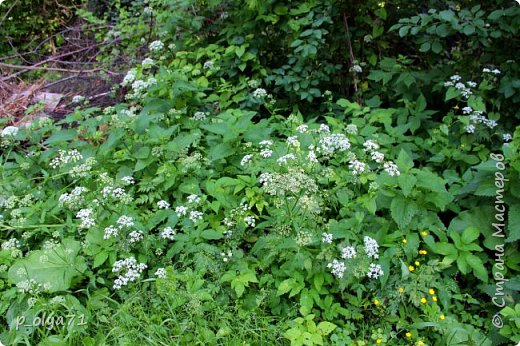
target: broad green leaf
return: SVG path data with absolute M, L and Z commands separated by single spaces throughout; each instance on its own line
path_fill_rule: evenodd
M 469 227 L 465 229 L 463 233 L 462 232 L 461 240 L 463 244 L 469 244 L 476 240 L 479 237 L 480 233 L 479 229 L 478 229 L 474 227 Z
M 11 267 L 8 274 L 10 281 L 15 284 L 23 281 L 32 279 L 43 286 L 48 286 L 48 292 L 52 292 L 63 291 L 69 289 L 73 278 L 81 275 L 87 268 L 84 258 L 78 255 L 81 246 L 80 242 L 70 239 L 64 239 L 61 244 L 51 249 L 45 250 L 35 250 L 27 257 L 16 261 Z
M 508 215 L 508 236 L 506 240 L 506 242 L 514 242 L 520 239 L 520 204 L 514 204 L 509 208 Z
M 332 331 L 336 329 L 337 326 L 331 322 L 323 321 L 319 323 L 317 327 L 320 334 L 324 336 L 327 335 L 329 335 Z
M 408 200 L 402 197 L 396 197 L 392 200 L 390 209 L 391 211 L 391 215 L 394 220 L 400 228 L 405 228 L 411 221 L 413 217 L 418 211 L 418 207 L 414 201 Z

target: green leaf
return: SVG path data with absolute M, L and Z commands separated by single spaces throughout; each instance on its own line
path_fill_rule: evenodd
M 443 48 L 440 42 L 438 41 L 434 41 L 431 47 L 432 51 L 437 54 L 441 53 L 443 49 Z
M 425 42 L 420 46 L 419 50 L 422 52 L 428 52 L 431 48 L 431 44 L 429 42 Z
M 406 150 L 402 149 L 401 150 L 396 161 L 396 163 L 402 173 L 405 173 L 409 171 L 414 165 L 413 160 Z
M 479 237 L 480 233 L 479 229 L 478 229 L 474 227 L 469 227 L 465 229 L 463 233 L 462 232 L 461 240 L 463 244 L 469 244 L 476 240 Z
M 506 240 L 506 242 L 514 242 L 520 239 L 520 204 L 514 204 L 509 208 L 508 215 L 508 236 Z
M 294 278 L 290 278 L 283 281 L 282 282 L 278 287 L 277 292 L 277 296 L 280 296 L 287 293 L 294 287 L 295 283 L 295 279 Z
M 313 303 L 313 299 L 309 293 L 307 289 L 304 289 L 301 294 L 300 297 L 300 308 L 299 310 L 302 316 L 304 316 L 308 315 L 312 311 Z
M 335 330 L 337 326 L 331 322 L 323 321 L 319 323 L 317 327 L 318 328 L 318 332 L 322 335 L 325 336 L 329 334 L 334 330 Z
M 77 139 L 77 134 L 76 130 L 70 129 L 66 129 L 68 130 L 61 130 L 55 133 L 44 142 L 44 144 L 51 144 L 69 141 L 75 139 Z
M 410 26 L 404 26 L 399 29 L 399 36 L 402 37 L 406 36 L 408 33 L 410 29 Z
M 445 100 L 446 101 L 456 98 L 460 96 L 460 91 L 457 89 L 453 87 L 449 87 L 446 93 Z
M 390 209 L 391 211 L 391 215 L 394 220 L 400 228 L 405 228 L 411 221 L 414 215 L 418 212 L 418 208 L 415 202 L 411 201 L 399 196 L 400 197 L 396 197 L 392 200 Z
M 234 153 L 233 147 L 228 143 L 221 143 L 214 146 L 209 150 L 208 154 L 208 158 L 212 161 L 216 161 L 222 159 L 231 155 Z
M 417 181 L 416 186 L 420 187 L 427 190 L 435 192 L 446 192 L 445 184 L 446 186 L 446 180 L 445 180 L 434 173 L 423 169 L 424 170 L 414 170 L 415 175 L 416 173 Z
M 408 174 L 401 174 L 398 178 L 398 183 L 403 192 L 403 194 L 405 197 L 409 196 L 411 192 L 417 181 L 417 180 L 414 175 Z
M 215 240 L 223 238 L 223 237 L 222 233 L 216 231 L 211 229 L 206 229 L 208 230 L 204 230 L 201 234 L 201 237 L 208 240 Z
M 481 259 L 478 257 L 469 253 L 467 253 L 466 258 L 466 260 L 469 265 L 473 270 L 473 272 L 477 278 L 487 283 L 488 279 L 488 274 L 483 264 Z
M 49 286 L 47 291 L 52 292 L 63 291 L 69 289 L 73 278 L 81 275 L 87 268 L 83 256 L 78 256 L 81 246 L 80 242 L 70 239 L 64 239 L 61 244 L 51 249 L 45 250 L 36 250 L 30 253 L 28 257 L 17 260 L 11 267 L 8 273 L 9 280 L 13 283 L 16 284 L 22 281 L 31 279 L 42 285 Z

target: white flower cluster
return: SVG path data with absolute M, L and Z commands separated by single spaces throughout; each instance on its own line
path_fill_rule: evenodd
M 81 95 L 77 95 L 72 98 L 72 103 L 82 103 L 85 99 L 85 97 Z
M 41 292 L 42 286 L 42 285 L 35 280 L 34 279 L 30 279 L 28 280 L 24 280 L 17 283 L 16 285 L 20 293 L 27 293 L 33 295 L 37 295 Z
M 368 236 L 364 236 L 364 249 L 367 256 L 376 259 L 379 257 L 378 252 L 379 246 L 376 240 Z
M 505 133 L 504 132 L 503 137 L 504 142 L 508 142 L 512 140 L 513 137 L 512 136 L 510 133 Z
M 161 233 L 161 237 L 164 239 L 174 240 L 174 237 L 176 233 L 174 229 L 172 227 L 168 226 L 169 227 L 164 228 L 162 232 Z
M 226 253 L 223 252 L 219 254 L 221 255 L 223 261 L 226 262 L 227 262 L 231 259 L 232 255 L 232 253 L 233 252 L 229 251 Z
M 102 195 L 104 199 L 113 199 L 111 200 L 119 201 L 124 204 L 128 204 L 132 202 L 132 197 L 128 194 L 126 192 L 123 188 L 111 186 L 109 185 L 110 186 L 105 186 L 102 190 Z
M 141 274 L 147 267 L 147 265 L 143 263 L 138 263 L 134 257 L 130 257 L 125 259 L 116 261 L 113 266 L 112 272 L 117 273 L 121 273 L 114 282 L 113 288 L 117 290 L 125 286 L 130 282 L 132 282 L 139 278 Z
M 181 205 L 176 207 L 175 211 L 178 217 L 184 216 L 188 215 L 188 217 L 191 221 L 195 223 L 203 218 L 203 213 L 199 211 L 192 209 L 193 208 L 197 205 L 201 203 L 201 198 L 198 196 L 194 194 L 187 196 L 187 199 L 188 207 Z
M 354 175 L 358 175 L 367 171 L 368 171 L 368 166 L 364 163 L 358 160 L 351 160 L 349 163 L 349 167 Z
M 244 217 L 243 222 L 249 227 L 253 227 L 253 229 L 256 225 L 256 221 L 254 216 L 249 215 L 249 216 Z
M 133 177 L 131 176 L 125 176 L 121 178 L 121 182 L 122 181 L 124 185 L 131 185 L 135 184 L 135 181 Z
M 343 152 L 349 149 L 351 145 L 347 138 L 344 134 L 333 134 L 331 135 L 322 137 L 319 141 L 319 145 L 317 151 L 323 155 L 329 157 L 338 152 Z M 329 132 L 328 127 L 325 125 L 327 130 L 324 132 Z M 322 128 L 320 125 L 320 131 Z
M 466 133 L 474 133 L 478 124 L 483 124 L 489 128 L 492 129 L 499 124 L 494 120 L 489 119 L 484 115 L 484 112 L 475 110 L 468 106 L 462 108 L 463 114 L 470 116 L 469 117 L 470 124 L 466 128 Z
M 20 243 L 18 239 L 14 238 L 12 238 L 7 241 L 3 242 L 1 246 L 2 250 L 6 250 L 9 251 L 17 249 L 20 247 Z
M 142 232 L 140 231 L 133 231 L 129 233 L 129 238 L 128 240 L 130 244 L 134 244 L 142 240 L 144 236 Z
M 368 274 L 367 272 L 367 277 L 375 279 L 378 279 L 379 277 L 384 275 L 384 273 L 380 265 L 378 264 L 371 263 L 369 269 Z
M 143 69 L 147 69 L 151 68 L 154 64 L 154 60 L 150 58 L 145 58 L 142 62 L 141 64 Z
M 333 235 L 331 233 L 327 233 L 325 231 L 322 235 L 322 242 L 326 244 L 331 244 L 333 240 Z
M 400 172 L 397 165 L 391 161 L 389 161 L 384 163 L 384 170 L 391 176 L 399 176 L 400 174 Z
M 261 88 L 258 88 L 254 90 L 252 94 L 254 98 L 261 99 L 265 98 L 267 95 L 267 91 L 265 89 Z
M 299 148 L 300 147 L 300 143 L 297 136 L 291 136 L 287 138 L 287 142 L 288 146 L 291 146 L 295 148 Z
M 170 204 L 166 201 L 165 200 L 161 200 L 157 202 L 157 207 L 160 209 L 166 209 L 170 208 Z
M 332 259 L 334 260 L 330 263 L 328 263 L 327 267 L 331 269 L 331 273 L 338 278 L 343 278 L 346 267 L 345 263 L 336 259 Z
M 242 159 L 240 163 L 241 166 L 244 166 L 252 160 L 253 156 L 252 154 L 246 154 Z
M 162 41 L 158 40 L 155 41 L 151 42 L 149 45 L 149 50 L 153 52 L 158 52 L 164 49 L 164 44 Z
M 341 249 L 341 257 L 344 259 L 351 259 L 356 257 L 357 253 L 354 247 L 352 246 L 348 246 Z
M 92 168 L 97 162 L 94 157 L 90 157 L 86 159 L 84 163 L 77 165 L 72 167 L 68 173 L 69 173 L 72 178 L 87 177 L 92 169 Z
M 261 148 L 260 154 L 263 158 L 267 158 L 272 156 L 273 152 L 274 151 L 270 148 L 273 144 L 274 143 L 270 140 L 264 140 L 259 143 L 259 144 Z
M 199 111 L 197 112 L 195 112 L 192 118 L 193 120 L 197 121 L 201 121 L 207 119 L 207 113 Z
M 312 194 L 318 192 L 318 187 L 314 179 L 306 174 L 302 170 L 290 169 L 287 173 L 262 173 L 258 180 L 264 189 L 264 191 L 270 195 L 277 196 L 284 196 L 288 194 L 298 195 L 299 196 Z
M 79 210 L 75 217 L 79 218 L 81 221 L 80 228 L 88 229 L 94 226 L 95 226 L 95 221 L 92 216 L 94 211 L 90 208 L 85 208 L 87 209 L 83 209 Z
M 60 206 L 64 206 L 70 209 L 75 209 L 80 207 L 84 202 L 84 197 L 83 195 L 88 192 L 88 189 L 84 187 L 78 186 L 73 189 L 70 194 L 68 193 L 63 193 L 59 198 L 59 204 Z
M 79 161 L 83 159 L 83 155 L 77 150 L 73 149 L 68 151 L 63 150 L 59 150 L 58 152 L 58 156 L 52 159 L 50 163 L 50 166 L 55 169 L 63 166 L 70 162 L 74 163 Z
M 483 68 L 482 72 L 485 73 L 489 73 L 497 75 L 501 74 L 501 71 L 500 70 L 495 68 L 495 69 L 492 70 L 488 68 Z
M 212 69 L 214 65 L 213 61 L 206 61 L 203 66 L 204 69 Z
M 290 154 L 287 154 L 278 158 L 276 162 L 281 166 L 287 164 L 288 160 L 295 160 L 298 158 L 292 153 L 288 153 Z
M 445 82 L 444 85 L 446 87 L 453 86 L 461 92 L 462 96 L 468 99 L 470 95 L 474 94 L 473 93 L 470 88 L 472 87 L 476 87 L 477 83 L 470 81 L 465 84 L 461 81 L 462 77 L 457 74 L 450 77 L 450 81 Z
M 19 128 L 14 126 L 7 126 L 1 131 L 0 136 L 1 137 L 13 137 L 17 135 L 19 131 Z
M 137 71 L 136 69 L 132 69 L 128 71 L 124 78 L 122 83 L 120 84 L 123 86 L 127 86 L 134 82 L 137 75 Z
M 155 273 L 155 274 L 158 278 L 165 279 L 167 275 L 167 273 L 165 269 L 166 268 L 158 268 L 156 272 Z

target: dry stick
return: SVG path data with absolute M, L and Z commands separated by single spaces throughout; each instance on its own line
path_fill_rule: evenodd
M 346 14 L 344 12 L 343 17 L 347 35 L 347 41 L 350 55 L 350 59 L 351 67 L 352 65 L 353 67 L 355 58 L 353 53 L 351 41 L 350 36 L 349 28 Z M 354 87 L 356 94 L 358 90 L 358 88 L 356 78 L 354 78 Z
M 1 79 L 1 81 L 9 80 L 23 73 L 27 72 L 31 70 L 38 70 L 57 71 L 73 73 L 79 73 L 83 72 L 88 73 L 99 71 L 105 71 L 110 74 L 115 74 L 107 70 L 102 69 L 84 70 L 86 71 L 78 70 L 74 70 L 59 68 L 43 67 L 39 67 L 39 66 L 53 61 L 54 60 L 75 54 L 83 51 L 92 49 L 98 46 L 108 44 L 115 42 L 115 40 L 110 42 L 105 42 L 82 48 L 74 51 L 61 54 L 57 56 L 54 56 L 30 66 L 24 66 L 8 64 L 4 63 L 0 63 L 0 67 L 4 67 L 14 69 L 20 69 L 24 70 L 10 75 Z

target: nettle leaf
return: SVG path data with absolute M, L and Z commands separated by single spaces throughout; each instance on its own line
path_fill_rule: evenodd
M 461 240 L 463 244 L 469 244 L 476 240 L 479 237 L 480 233 L 479 229 L 478 229 L 474 227 L 469 227 L 465 229 L 463 233 L 462 232 Z
M 38 250 L 34 251 L 27 257 L 16 261 L 10 269 L 8 273 L 9 280 L 14 284 L 31 279 L 42 285 L 49 285 L 48 292 L 52 292 L 63 291 L 69 289 L 73 278 L 81 275 L 87 268 L 84 258 L 78 255 L 81 247 L 80 242 L 72 239 L 64 239 L 62 243 L 52 249 L 46 250 Z
M 401 150 L 396 161 L 396 163 L 398 166 L 401 172 L 405 173 L 409 171 L 414 165 L 412 157 L 410 156 L 406 150 L 402 149 Z
M 417 180 L 413 175 L 409 174 L 401 174 L 398 178 L 398 183 L 403 192 L 403 194 L 405 197 L 409 196 L 411 192 L 417 181 Z
M 506 240 L 506 242 L 512 242 L 516 241 L 520 239 L 520 204 L 514 204 L 509 208 L 508 215 L 508 236 Z
M 484 266 L 482 260 L 478 257 L 469 253 L 467 253 L 465 257 L 466 261 L 468 264 L 473 270 L 474 275 L 482 281 L 487 283 L 488 279 L 488 275 L 487 271 Z
M 430 191 L 437 192 L 446 192 L 445 184 L 446 186 L 446 180 L 443 179 L 436 174 L 426 170 L 414 170 L 417 178 L 417 182 L 416 185 Z
M 418 211 L 419 209 L 416 203 L 413 201 L 408 200 L 402 197 L 397 197 L 392 200 L 390 208 L 392 218 L 393 218 L 400 228 L 405 228 L 411 221 L 413 217 Z

